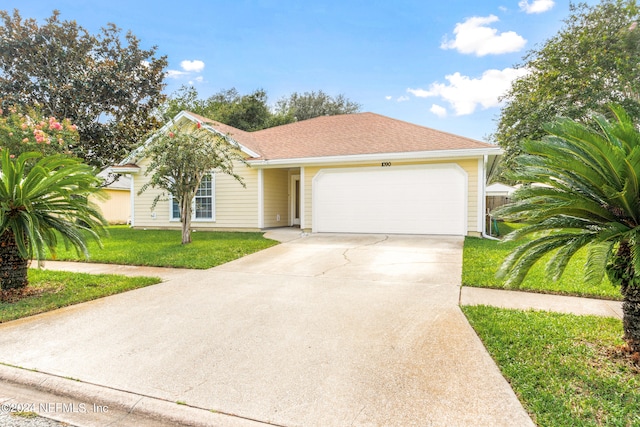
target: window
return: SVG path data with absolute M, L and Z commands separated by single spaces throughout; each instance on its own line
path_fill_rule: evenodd
M 211 175 L 205 175 L 202 179 L 201 183 L 197 191 L 194 199 L 195 203 L 195 207 L 194 211 L 196 219 L 209 219 L 213 218 L 213 181 Z
M 208 174 L 203 177 L 194 199 L 192 207 L 192 220 L 215 220 L 214 215 L 214 200 L 213 196 L 214 190 L 214 181 L 213 174 Z M 179 201 L 171 196 L 171 211 L 170 220 L 179 220 L 180 216 Z

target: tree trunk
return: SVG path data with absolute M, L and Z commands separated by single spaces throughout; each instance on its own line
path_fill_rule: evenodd
M 624 334 L 623 339 L 627 342 L 629 349 L 632 353 L 640 352 L 640 277 L 636 277 L 636 272 L 634 268 L 633 257 L 630 243 L 623 240 L 620 244 L 611 264 L 607 266 L 607 274 L 612 284 L 619 286 L 623 299 L 623 326 Z
M 182 232 L 182 244 L 187 244 L 191 243 L 191 233 L 190 229 L 191 221 L 191 199 L 186 201 L 184 196 L 180 203 L 181 214 Z
M 5 290 L 26 287 L 28 283 L 27 274 L 29 260 L 22 257 L 18 249 L 13 232 L 6 230 L 0 237 L 0 289 Z
M 623 319 L 624 339 L 629 346 L 631 352 L 635 353 L 640 351 L 640 287 L 626 284 L 628 285 L 621 287 L 621 291 L 624 298 L 622 307 L 623 311 Z

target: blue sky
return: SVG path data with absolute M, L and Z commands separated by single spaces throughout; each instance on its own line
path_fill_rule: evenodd
M 362 109 L 395 118 L 481 140 L 494 131 L 500 110 L 497 99 L 520 72 L 513 68 L 521 62 L 524 54 L 558 32 L 569 13 L 569 1 L 549 0 L 486 0 L 482 1 L 368 0 L 316 0 L 312 2 L 285 0 L 193 0 L 188 2 L 132 0 L 85 1 L 81 0 L 0 0 L 0 8 L 6 10 L 19 9 L 22 16 L 43 21 L 54 8 L 60 10 L 62 19 L 75 20 L 93 33 L 110 21 L 141 38 L 143 47 L 158 46 L 158 54 L 168 56 L 167 94 L 188 83 L 194 85 L 202 97 L 233 87 L 246 94 L 260 87 L 268 92 L 270 104 L 293 92 L 322 90 L 332 95 L 342 94 L 362 105 Z

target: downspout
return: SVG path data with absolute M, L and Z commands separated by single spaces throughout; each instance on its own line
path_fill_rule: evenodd
M 134 228 L 135 226 L 135 191 L 134 178 L 134 174 L 129 174 L 130 180 L 130 228 Z
M 487 178 L 486 174 L 488 162 L 488 155 L 485 154 L 483 160 L 482 182 L 481 203 L 482 215 L 483 219 L 482 222 L 482 226 L 481 237 L 492 240 L 500 241 L 500 239 L 491 236 L 486 233 L 486 223 L 487 223 L 486 219 L 487 215 L 486 210 L 486 182 Z

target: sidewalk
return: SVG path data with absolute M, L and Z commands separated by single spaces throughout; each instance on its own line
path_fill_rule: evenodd
M 460 294 L 460 305 L 486 305 L 507 308 L 525 310 L 529 309 L 550 311 L 580 315 L 594 315 L 598 316 L 622 318 L 622 302 L 609 300 L 590 298 L 544 294 L 520 291 L 469 287 L 462 287 Z

